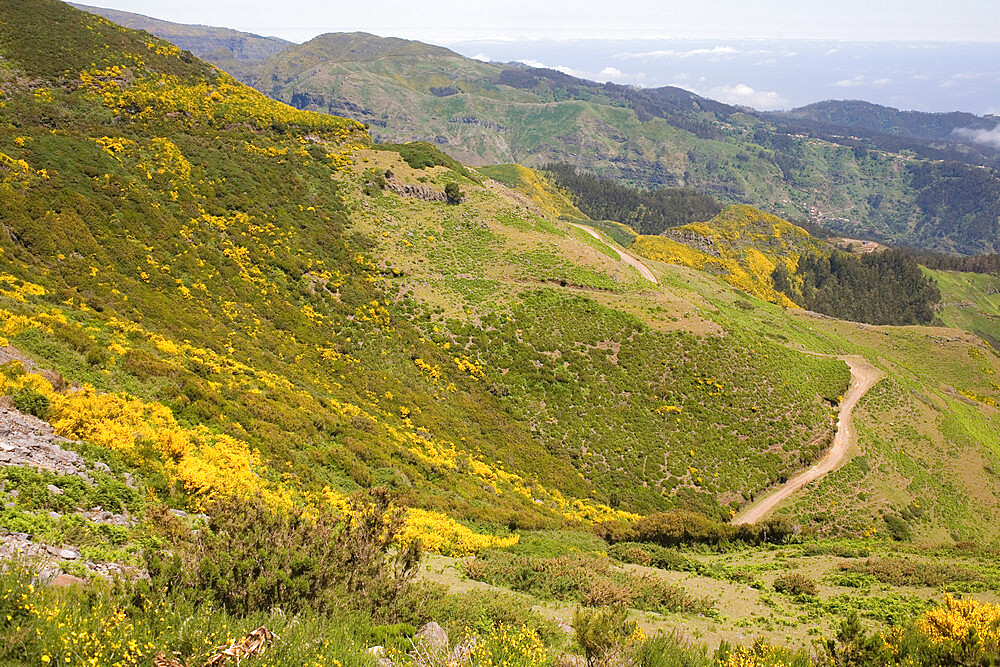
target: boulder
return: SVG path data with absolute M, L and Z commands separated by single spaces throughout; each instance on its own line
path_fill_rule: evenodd
M 417 634 L 417 639 L 423 642 L 428 649 L 435 652 L 447 653 L 449 648 L 449 639 L 447 633 L 438 623 L 431 621 L 423 626 Z
M 50 584 L 54 587 L 60 587 L 85 583 L 85 580 L 75 576 L 64 573 L 57 574 L 52 580 Z

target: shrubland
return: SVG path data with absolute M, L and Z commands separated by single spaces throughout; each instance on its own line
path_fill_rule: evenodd
M 770 570 L 722 560 L 743 553 L 761 561 L 793 547 L 838 559 L 812 535 L 866 535 L 869 541 L 837 553 L 884 548 L 882 524 L 926 539 L 983 537 L 993 523 L 994 400 L 995 354 L 971 337 L 888 327 L 870 330 L 787 311 L 688 268 L 656 265 L 656 287 L 623 262 L 611 246 L 556 218 L 560 193 L 532 172 L 513 171 L 534 186 L 522 197 L 423 145 L 372 147 L 363 127 L 354 122 L 291 109 L 259 95 L 169 45 L 47 0 L 1 3 L 3 204 L 6 234 L 0 235 L 0 335 L 10 362 L 0 366 L 0 391 L 18 410 L 44 418 L 94 473 L 90 479 L 27 468 L 2 467 L 3 490 L 17 490 L 0 515 L 0 526 L 50 544 L 76 544 L 87 562 L 119 562 L 151 577 L 58 590 L 36 586 L 35 572 L 11 565 L 0 577 L 4 660 L 148 665 L 159 652 L 194 665 L 263 624 L 282 638 L 260 664 L 372 664 L 365 648 L 378 643 L 420 664 L 410 639 L 428 619 L 479 638 L 475 664 L 550 664 L 564 651 L 651 664 L 740 664 L 801 659 L 775 646 L 721 647 L 717 656 L 676 636 L 640 636 L 626 605 L 690 624 L 727 623 L 725 601 L 703 587 L 754 584 L 761 605 L 789 604 L 807 625 L 859 609 L 907 638 L 895 656 L 941 655 L 970 647 L 940 646 L 920 626 L 930 603 L 903 596 L 872 611 L 840 594 L 805 595 L 774 603 Z M 747 528 L 725 523 L 735 510 L 819 457 L 830 438 L 850 373 L 843 362 L 798 351 L 871 356 L 892 374 L 860 407 L 861 455 L 770 522 Z M 723 210 L 718 230 L 687 230 L 708 239 L 743 239 L 741 260 L 768 277 L 753 249 L 757 225 L 799 239 L 799 232 L 749 208 Z M 421 549 L 468 573 L 463 596 L 447 595 L 417 563 Z M 591 630 L 574 640 L 562 636 L 542 601 L 602 609 L 580 612 Z M 856 583 L 893 577 L 902 564 L 874 559 L 871 568 L 840 570 Z M 974 591 L 995 576 L 977 564 L 979 577 L 919 568 Z M 123 513 L 126 525 L 100 525 L 77 513 L 95 507 Z M 992 607 L 964 603 L 945 612 L 956 618 L 988 616 Z M 895 452 L 892 428 L 918 444 Z M 956 497 L 969 484 L 978 488 L 974 504 Z M 462 189 L 462 202 L 446 202 L 449 183 Z M 887 473 L 895 464 L 913 483 Z M 983 471 L 970 482 L 957 469 Z M 961 468 L 973 456 L 985 466 Z

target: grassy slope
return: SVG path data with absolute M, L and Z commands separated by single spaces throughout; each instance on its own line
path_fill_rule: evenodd
M 704 189 L 729 202 L 750 203 L 790 218 L 817 217 L 836 228 L 932 245 L 953 243 L 933 229 L 914 225 L 923 215 L 916 205 L 911 173 L 905 167 L 915 159 L 880 150 L 853 151 L 851 147 L 825 140 L 796 136 L 730 107 L 677 103 L 652 118 L 635 110 L 639 103 L 619 101 L 617 92 L 590 82 L 554 78 L 533 87 L 517 88 L 497 82 L 509 67 L 475 61 L 436 47 L 369 36 L 331 34 L 272 57 L 260 68 L 258 85 L 269 95 L 301 106 L 350 115 L 371 124 L 375 136 L 391 141 L 432 140 L 460 159 L 473 164 L 512 162 L 536 166 L 556 159 L 599 174 L 642 185 L 684 185 Z M 353 57 L 342 44 L 363 43 L 362 53 L 380 53 L 380 57 Z M 970 250 L 995 241 L 988 237 L 960 240 Z M 440 98 L 429 91 L 433 87 L 453 87 L 460 92 Z M 405 57 L 422 48 L 421 58 Z
M 549 216 L 585 220 L 589 218 L 579 210 L 568 195 L 562 191 L 540 172 L 517 164 L 504 164 L 479 167 L 480 172 L 528 195 L 533 202 Z
M 298 111 L 268 100 L 165 44 L 53 2 L 6 3 L 0 46 L 6 58 L 2 150 L 10 164 L 1 190 L 10 231 L 0 242 L 11 289 L 4 297 L 4 330 L 11 342 L 72 379 L 168 406 L 184 430 L 226 435 L 261 453 L 258 475 L 273 492 L 295 497 L 389 483 L 409 503 L 495 524 L 545 524 L 601 515 L 603 500 L 641 511 L 683 504 L 719 514 L 817 454 L 800 445 L 829 429 L 829 404 L 846 378 L 842 364 L 811 359 L 790 364 L 794 354 L 760 339 L 748 328 L 726 332 L 707 321 L 682 322 L 680 302 L 642 304 L 647 284 L 608 248 L 582 231 L 534 213 L 521 202 L 439 167 L 416 173 L 391 153 L 364 152 L 367 139 L 354 122 Z M 178 478 L 165 443 L 104 440 L 139 457 L 160 493 L 177 506 L 218 490 L 228 471 L 211 448 L 196 447 Z M 364 169 L 390 160 L 398 179 L 430 187 L 461 181 L 469 199 L 459 207 L 384 194 L 360 195 Z M 52 22 L 62 30 L 58 45 L 49 38 Z
M 925 270 L 928 275 L 932 276 L 942 293 L 942 303 L 937 315 L 945 325 L 970 331 L 979 335 L 990 342 L 995 347 L 1000 347 L 1000 277 L 994 275 L 945 271 L 931 271 Z
M 9 67 L 4 122 L 18 124 L 0 150 L 29 167 L 10 172 L 3 190 L 13 233 L 1 241 L 8 273 L 43 285 L 46 293 L 4 307 L 36 318 L 33 325 L 6 331 L 15 343 L 72 378 L 168 404 L 180 420 L 243 438 L 265 456 L 261 474 L 275 485 L 347 491 L 373 483 L 392 483 L 408 501 L 470 519 L 501 522 L 554 522 L 598 507 L 561 505 L 561 497 L 621 501 L 623 508 L 642 511 L 680 504 L 712 511 L 735 505 L 817 456 L 819 445 L 804 451 L 801 444 L 829 430 L 830 406 L 846 381 L 843 364 L 798 355 L 785 345 L 796 340 L 817 351 L 861 351 L 925 396 L 939 395 L 944 417 L 928 426 L 934 438 L 971 455 L 990 457 L 991 436 L 974 445 L 976 420 L 993 419 L 990 407 L 954 400 L 939 383 L 987 397 L 992 357 L 971 357 L 969 338 L 942 341 L 954 366 L 943 374 L 913 360 L 940 357 L 936 340 L 904 330 L 863 328 L 789 313 L 744 296 L 699 272 L 662 265 L 663 286 L 653 289 L 594 238 L 544 215 L 500 186 L 481 187 L 439 167 L 416 173 L 393 153 L 360 151 L 350 166 L 341 152 L 345 141 L 364 141 L 352 125 L 321 116 L 301 115 L 252 94 L 161 46 L 50 2 L 10 7 L 19 21 L 1 44 L 30 86 Z M 109 66 L 123 57 L 125 92 L 142 91 L 144 78 L 173 73 L 156 98 L 136 97 L 142 111 L 76 87 L 61 72 Z M 460 179 L 469 199 L 457 207 L 387 194 L 360 195 L 364 169 L 391 167 L 399 180 L 436 187 Z M 960 500 L 948 521 L 963 534 L 981 530 L 985 511 Z M 34 21 L 44 13 L 60 23 L 66 35 L 56 56 Z M 484 472 L 477 462 L 523 477 L 499 484 L 499 495 L 482 496 Z M 959 489 L 990 489 L 991 472 L 953 481 Z M 226 102 L 186 117 L 173 115 L 178 106 L 196 109 L 218 91 Z M 106 135 L 133 141 L 120 150 L 94 140 Z M 252 117 L 257 126 L 233 126 L 225 113 Z M 65 325 L 39 318 L 45 308 L 66 316 Z M 892 422 L 897 406 L 874 412 L 882 423 Z M 879 476 L 896 493 L 899 481 Z M 42 91 L 38 77 L 53 78 Z

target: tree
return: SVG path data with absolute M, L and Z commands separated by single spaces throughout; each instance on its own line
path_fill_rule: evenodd
M 462 202 L 464 198 L 464 194 L 461 190 L 459 184 L 455 182 L 449 182 L 445 187 L 445 195 L 449 204 L 458 204 Z

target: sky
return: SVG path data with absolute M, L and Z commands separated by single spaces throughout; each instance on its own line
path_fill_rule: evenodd
M 709 38 L 744 38 L 894 40 L 1000 41 L 1000 3 L 995 0 L 684 0 L 575 0 L 571 1 L 507 0 L 486 3 L 481 0 L 367 0 L 363 1 L 267 0 L 105 0 L 92 3 L 178 22 L 225 26 L 302 42 L 322 32 L 358 30 L 431 42 L 470 40 Z
M 828 99 L 861 99 L 904 109 L 1000 114 L 1000 0 L 726 0 L 697 0 L 645 2 L 635 0 L 554 2 L 523 0 L 484 2 L 477 0 L 366 0 L 362 2 L 284 0 L 90 0 L 95 4 L 177 22 L 222 26 L 302 42 L 324 32 L 359 31 L 418 40 L 448 47 L 468 57 L 557 69 L 582 78 L 651 87 L 674 85 L 716 100 L 765 110 L 786 109 Z

